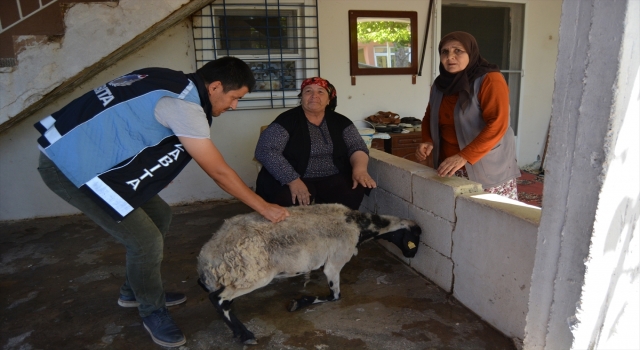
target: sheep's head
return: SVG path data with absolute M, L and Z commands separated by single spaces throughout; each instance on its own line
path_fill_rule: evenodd
M 400 249 L 405 257 L 411 258 L 415 256 L 417 252 L 419 244 L 421 229 L 415 222 L 392 216 L 372 214 L 367 214 L 356 211 L 353 211 L 348 215 L 347 222 L 355 222 L 360 230 L 360 238 L 359 243 L 372 238 L 381 238 L 393 243 Z
M 399 248 L 400 248 L 404 256 L 408 258 L 412 258 L 416 255 L 418 248 L 420 239 L 421 229 L 418 225 L 411 221 L 407 220 L 403 220 L 398 223 L 400 227 L 392 231 L 391 230 L 383 234 L 380 234 L 377 238 L 384 239 L 395 244 Z

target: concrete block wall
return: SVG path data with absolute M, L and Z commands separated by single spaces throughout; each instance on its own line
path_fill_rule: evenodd
M 397 247 L 385 241 L 378 241 L 404 262 L 446 291 L 506 335 L 523 340 L 532 271 L 541 209 L 494 195 L 484 193 L 480 184 L 456 177 L 440 178 L 434 169 L 373 149 L 370 152 L 369 172 L 379 185 L 363 201 L 361 209 L 380 214 L 394 215 L 411 219 L 417 222 L 423 229 L 418 255 L 411 259 L 404 258 Z
M 455 283 L 453 296 L 477 314 L 508 336 L 523 339 L 527 313 L 531 278 L 533 270 L 540 212 L 538 208 L 520 205 L 521 203 L 496 195 L 484 194 L 473 196 L 459 196 L 456 201 L 457 220 L 452 238 Z

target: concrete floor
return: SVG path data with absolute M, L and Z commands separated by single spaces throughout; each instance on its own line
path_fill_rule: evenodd
M 250 211 L 244 204 L 231 201 L 175 207 L 173 222 L 166 241 L 163 274 L 166 289 L 186 293 L 187 303 L 170 308 L 172 315 L 187 337 L 187 342 L 181 349 L 430 349 L 514 349 L 512 342 L 440 289 L 398 260 L 375 242 L 367 242 L 344 268 L 341 275 L 342 299 L 337 302 L 317 305 L 292 313 L 285 310 L 286 302 L 301 294 L 329 294 L 322 271 L 314 272 L 310 283 L 303 289 L 303 277 L 275 281 L 266 287 L 235 300 L 233 307 L 237 315 L 257 337 L 259 345 L 245 346 L 235 339 L 216 312 L 204 292 L 196 283 L 196 257 L 200 249 L 225 218 Z M 116 303 L 124 269 L 124 248 L 84 216 L 63 217 L 0 223 L 0 308 L 1 312 L 0 345 L 2 350 L 59 349 L 158 349 L 142 326 L 136 309 L 121 308 Z

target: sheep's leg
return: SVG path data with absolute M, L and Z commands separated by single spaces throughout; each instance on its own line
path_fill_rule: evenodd
M 339 284 L 341 265 L 339 268 L 332 264 L 326 264 L 324 268 L 324 272 L 327 278 L 331 290 L 331 294 L 325 297 L 315 296 L 303 296 L 300 298 L 291 300 L 288 306 L 288 311 L 295 311 L 313 304 L 322 303 L 332 301 L 336 301 L 340 299 L 340 288 Z
M 242 342 L 247 345 L 253 345 L 257 344 L 254 334 L 246 328 L 244 324 L 240 321 L 237 318 L 230 310 L 233 300 L 225 300 L 214 293 L 210 293 L 209 298 L 214 305 L 228 327 L 232 330 L 234 338 L 239 337 Z
M 340 293 L 340 273 L 341 269 L 344 265 L 344 262 L 338 266 L 331 263 L 327 263 L 324 268 L 324 272 L 327 278 L 328 283 L 332 293 L 328 296 L 326 301 L 334 301 L 339 300 L 341 296 Z
M 223 287 L 218 290 L 208 294 L 209 299 L 212 303 L 226 324 L 231 330 L 233 333 L 233 337 L 239 337 L 244 344 L 251 345 L 257 344 L 254 334 L 246 328 L 242 322 L 238 320 L 232 312 L 231 314 L 231 306 L 233 299 L 224 298 L 219 295 L 226 289 Z M 199 279 L 198 282 L 202 288 L 208 291 L 208 288 Z
M 306 288 L 306 285 L 310 282 L 310 278 L 311 272 L 309 271 L 305 273 L 304 277 L 304 281 L 303 288 Z

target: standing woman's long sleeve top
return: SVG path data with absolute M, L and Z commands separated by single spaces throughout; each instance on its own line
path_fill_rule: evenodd
M 500 72 L 489 72 L 481 85 L 478 95 L 482 111 L 482 117 L 487 125 L 475 139 L 460 151 L 453 118 L 455 106 L 458 101 L 459 94 L 444 96 L 442 100 L 439 112 L 439 123 L 441 139 L 441 148 L 440 160 L 459 154 L 472 165 L 488 153 L 503 137 L 509 126 L 510 113 L 509 104 L 509 91 L 506 83 Z M 429 104 L 422 122 L 422 141 L 427 142 L 432 142 L 430 128 L 429 117 L 431 113 L 431 104 Z

